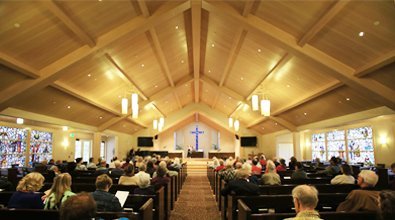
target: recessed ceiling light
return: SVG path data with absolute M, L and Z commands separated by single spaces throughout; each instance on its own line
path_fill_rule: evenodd
M 176 24 L 175 29 L 179 29 L 179 26 L 177 25 Z
M 350 101 L 350 98 L 346 98 L 347 101 Z
M 99 119 L 103 119 L 103 117 L 101 116 L 99 116 Z
M 20 26 L 20 24 L 19 23 L 15 23 L 14 26 L 15 28 L 19 28 Z
M 215 47 L 215 44 L 213 43 L 212 42 L 211 47 Z
M 143 64 L 141 64 L 141 67 L 144 68 L 146 66 Z
M 339 104 L 343 103 L 341 102 L 343 101 L 338 101 Z
M 380 21 L 375 21 L 373 24 L 376 26 L 380 25 Z
M 290 88 L 291 87 L 288 83 L 286 86 L 286 87 Z
M 261 49 L 256 50 L 260 53 L 261 53 Z
M 228 99 L 232 99 L 233 98 L 229 96 Z
M 181 60 L 182 65 L 185 61 L 183 60 Z
M 208 73 L 211 73 L 211 70 L 208 70 Z
M 156 88 L 159 86 L 157 85 L 153 86 Z
M 52 104 L 56 104 L 56 101 L 53 101 Z
M 208 90 L 205 90 L 206 93 L 208 93 Z
M 86 75 L 89 77 L 91 77 L 91 74 Z
M 244 77 L 242 77 L 239 79 L 243 81 L 244 79 Z
M 102 0 L 97 0 L 100 2 L 102 2 Z
M 68 131 L 68 127 L 67 126 L 63 126 L 62 129 L 64 131 Z
M 124 128 L 127 126 L 124 124 L 121 126 Z
M 263 130 L 266 128 L 262 127 L 260 128 Z
M 307 114 L 307 112 L 304 112 L 305 117 Z
M 121 98 L 123 96 L 119 95 L 118 94 L 118 98 Z
M 71 109 L 71 106 L 69 105 L 66 107 L 69 109 Z
M 364 36 L 364 32 L 359 32 L 359 36 L 362 37 Z
M 277 126 L 278 124 L 276 121 L 275 125 Z

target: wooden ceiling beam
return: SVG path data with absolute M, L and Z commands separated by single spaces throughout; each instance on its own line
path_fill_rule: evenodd
M 298 42 L 298 45 L 302 47 L 315 37 L 317 33 L 321 31 L 341 10 L 349 3 L 349 1 L 339 0 L 337 2 L 333 3 L 333 5 L 325 12 L 323 14 L 315 24 L 302 36 Z
M 202 4 L 201 0 L 191 0 L 190 2 L 191 6 L 192 20 L 192 33 L 193 57 L 194 79 L 194 92 L 195 98 L 194 96 L 195 103 L 198 103 L 200 99 L 200 85 L 199 81 L 200 73 L 200 58 L 201 50 L 200 52 L 201 42 L 201 30 L 202 8 Z
M 272 116 L 277 116 L 296 107 L 306 103 L 318 97 L 328 93 L 344 85 L 342 82 L 336 80 L 336 81 L 331 82 L 315 90 L 301 98 L 291 103 L 276 110 L 271 113 Z M 264 118 L 260 118 L 254 121 L 246 127 L 250 128 L 259 124 L 268 119 L 265 116 Z
M 245 103 L 241 102 L 240 102 L 234 110 L 230 113 L 229 117 L 233 117 L 236 113 L 238 111 L 243 107 Z
M 260 88 L 263 82 L 271 75 L 278 71 L 288 63 L 288 61 L 292 59 L 294 57 L 288 53 L 287 53 L 282 56 L 282 57 L 276 64 L 273 68 L 269 70 L 269 71 L 260 81 L 257 85 L 247 97 L 247 100 L 250 100 L 252 95 L 256 94 Z
M 269 120 L 270 119 L 276 122 L 290 131 L 293 132 L 297 131 L 297 129 L 295 125 L 279 117 L 269 116 Z
M 381 56 L 376 59 L 372 60 L 372 61 L 367 63 L 361 67 L 355 70 L 354 76 L 358 77 L 362 77 L 391 63 L 395 61 L 395 50 L 393 50 Z
M 127 118 L 129 116 L 127 115 L 123 115 L 125 116 L 120 116 L 112 118 L 109 120 L 98 126 L 98 131 L 101 132 L 102 132 L 110 127 L 123 120 Z
M 23 74 L 24 75 L 34 79 L 35 79 L 41 76 L 40 75 L 39 71 L 32 67 L 2 52 L 0 52 L 0 63 Z
M 190 2 L 179 3 L 170 1 L 162 5 L 153 15 L 148 18 L 145 18 L 141 16 L 135 18 L 123 24 L 104 34 L 97 39 L 97 43 L 95 47 L 91 48 L 87 45 L 81 47 L 68 54 L 40 70 L 39 72 L 40 77 L 35 80 L 23 80 L 3 90 L 0 96 L 0 112 L 22 98 L 26 97 L 35 92 L 49 85 L 66 73 L 64 69 L 72 65 L 94 53 L 103 49 L 107 46 L 126 35 L 132 36 L 136 36 L 146 31 L 151 27 L 163 22 L 173 17 L 178 14 L 182 13 L 190 8 Z
M 110 113 L 116 116 L 121 116 L 120 112 L 97 101 L 89 97 L 87 97 L 87 95 L 80 92 L 69 86 L 64 83 L 57 81 L 58 82 L 54 82 L 51 86 L 59 90 L 76 98 L 87 103 L 96 107 L 102 110 Z
M 149 17 L 150 15 L 150 13 L 145 1 L 146 0 L 137 0 L 137 2 L 141 11 L 143 16 L 145 17 Z
M 92 37 L 87 34 L 85 30 L 83 30 L 79 24 L 75 21 L 73 21 L 67 13 L 57 5 L 54 1 L 50 0 L 48 1 L 41 1 L 41 2 L 48 10 L 52 12 L 52 14 L 56 16 L 58 19 L 62 21 L 65 26 L 69 29 L 83 42 L 93 48 L 96 44 Z
M 307 44 L 304 47 L 300 47 L 293 36 L 271 24 L 251 14 L 247 17 L 241 16 L 235 9 L 228 5 L 221 2 L 216 2 L 212 1 L 209 3 L 203 0 L 202 7 L 211 13 L 216 13 L 231 18 L 243 26 L 246 30 L 256 30 L 263 34 L 271 40 L 271 42 L 286 50 L 290 53 L 315 65 L 316 65 L 329 75 L 343 82 L 343 83 L 357 91 L 366 97 L 370 98 L 381 105 L 387 106 L 392 109 L 395 109 L 395 91 L 388 87 L 372 79 L 366 78 L 358 78 L 354 76 L 355 70 L 349 66 L 313 47 Z
M 106 52 L 105 56 L 110 63 L 121 73 L 120 77 L 127 83 L 136 90 L 136 92 L 144 99 L 142 100 L 146 100 L 148 99 L 146 95 L 143 92 L 137 85 L 129 75 L 123 70 L 111 56 L 107 53 Z
M 247 16 L 250 14 L 252 9 L 255 2 L 254 0 L 248 0 L 244 2 L 246 3 L 245 4 L 243 9 L 242 16 L 246 17 Z

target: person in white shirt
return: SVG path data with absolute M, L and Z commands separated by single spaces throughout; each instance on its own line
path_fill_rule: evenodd
M 350 174 L 352 174 L 350 166 L 346 164 L 343 164 L 340 169 L 342 174 L 340 175 L 335 176 L 331 181 L 331 184 L 355 184 L 355 178 Z

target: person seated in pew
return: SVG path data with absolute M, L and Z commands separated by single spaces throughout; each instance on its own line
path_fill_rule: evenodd
M 162 167 L 158 167 L 157 171 L 157 176 L 151 180 L 151 185 L 153 185 L 155 190 L 158 190 L 160 187 L 165 186 L 170 182 L 170 178 L 167 175 L 167 170 Z
M 142 175 L 147 176 L 149 179 L 150 177 L 151 176 L 147 173 L 146 172 L 146 165 L 143 163 L 138 167 L 139 171 L 136 175 L 135 173 L 135 176 L 138 177 Z M 155 176 L 155 173 L 154 174 Z
M 82 158 L 77 158 L 76 160 L 75 158 L 76 164 L 75 170 L 84 171 L 88 170 L 87 169 L 87 168 L 86 166 L 82 164 Z
M 378 181 L 378 177 L 376 173 L 372 171 L 368 170 L 362 170 L 358 176 L 357 183 L 361 189 L 354 190 L 349 193 L 344 202 L 340 203 L 336 211 L 339 212 L 343 211 L 347 212 L 360 211 L 379 211 L 378 200 L 379 202 L 379 192 L 373 190 Z
M 389 188 L 393 190 L 395 190 L 395 163 L 392 163 L 390 167 L 391 168 L 388 173 L 390 181 L 389 184 Z
M 340 167 L 337 165 L 341 163 L 341 159 L 333 156 L 330 160 L 329 159 L 330 164 L 329 166 L 324 169 L 326 170 L 316 172 L 318 173 L 322 173 L 327 175 L 328 176 L 334 176 L 338 175 L 340 171 Z
M 219 166 L 217 166 L 214 170 L 218 172 L 225 168 L 224 164 L 224 160 L 220 159 L 219 162 Z
M 355 179 L 352 175 L 351 167 L 347 164 L 343 164 L 340 169 L 342 174 L 343 175 L 338 175 L 334 177 L 331 181 L 331 184 L 355 184 Z
M 261 180 L 262 184 L 265 185 L 279 185 L 281 184 L 281 180 L 279 175 L 276 172 L 276 168 L 274 162 L 270 160 L 268 160 L 266 165 L 266 169 L 264 174 L 262 175 Z
M 42 188 L 45 179 L 43 175 L 37 172 L 33 172 L 28 174 L 20 180 L 17 186 L 16 190 L 11 197 L 8 203 L 8 208 L 27 209 L 43 209 L 44 204 L 41 198 L 42 194 L 37 192 Z
M 380 199 L 379 198 L 380 214 L 381 220 L 391 220 L 395 219 L 395 191 L 389 190 L 383 190 L 385 191 L 381 191 L 379 195 Z
M 67 173 L 63 173 L 55 177 L 51 188 L 44 202 L 44 209 L 55 210 L 59 210 L 62 204 L 70 197 L 76 195 L 71 190 L 72 179 L 71 175 Z
M 280 164 L 276 167 L 276 171 L 278 172 L 281 171 L 279 172 L 283 171 L 286 171 L 287 169 L 286 163 L 285 159 L 280 158 L 282 159 L 280 159 Z
M 259 186 L 253 183 L 250 183 L 248 179 L 250 175 L 251 169 L 242 168 L 238 170 L 237 170 L 235 175 L 235 179 L 230 181 L 221 191 L 221 196 L 226 196 L 232 192 L 233 192 L 237 195 L 259 195 Z
M 167 168 L 167 163 L 165 161 L 161 161 L 158 166 L 159 169 L 159 167 L 166 168 L 164 169 L 168 171 L 166 171 L 168 176 L 170 177 L 173 176 L 177 176 L 178 174 L 178 172 L 177 171 L 169 170 Z M 157 172 L 154 172 L 153 177 L 154 179 L 157 175 Z
M 97 176 L 95 186 L 96 184 L 96 191 L 91 193 L 97 205 L 97 210 L 100 211 L 111 211 L 115 212 L 122 211 L 122 208 L 118 198 L 114 195 L 108 192 L 111 187 L 113 182 L 111 178 L 106 174 L 102 174 L 102 175 Z
M 251 171 L 253 175 L 261 175 L 262 171 L 262 167 L 258 167 L 258 165 L 259 161 L 257 159 L 253 159 L 252 162 L 252 164 Z
M 89 164 L 87 166 L 88 169 L 97 169 L 97 165 L 94 163 L 94 159 L 92 156 L 89 160 Z
M 259 179 L 257 175 L 251 175 L 251 173 L 252 167 L 250 163 L 246 162 L 244 164 L 243 162 L 241 169 L 243 169 L 250 170 L 250 174 L 248 178 L 248 180 L 249 182 L 254 184 L 259 185 L 260 183 Z
M 307 173 L 303 170 L 303 166 L 300 162 L 296 162 L 296 164 L 294 166 L 295 170 L 292 174 L 291 179 L 307 179 Z
M 124 174 L 124 170 L 121 167 L 121 162 L 117 161 L 115 161 L 114 164 L 115 164 L 115 168 L 114 168 L 110 170 L 110 174 L 111 176 L 115 176 L 118 177 L 123 175 Z
M 150 175 L 151 179 L 153 175 L 156 172 L 156 168 L 154 164 L 155 164 L 156 160 L 156 158 L 152 158 L 149 162 L 148 160 L 146 167 L 147 166 L 146 172 Z
M 295 207 L 295 212 L 297 213 L 296 217 L 292 218 L 288 218 L 284 220 L 321 220 L 320 216 L 318 212 L 314 210 L 318 203 L 318 192 L 316 188 L 312 186 L 306 185 L 300 185 L 295 187 L 292 191 L 293 202 Z
M 60 220 L 93 220 L 96 214 L 96 203 L 91 194 L 87 193 L 83 192 L 85 193 L 80 193 L 73 196 L 66 200 L 62 205 L 60 209 Z
M 155 191 L 154 186 L 150 185 L 150 177 L 146 175 L 141 175 L 137 177 L 139 178 L 138 186 L 140 186 L 134 190 L 134 194 L 145 195 L 155 195 Z
M 125 161 L 121 162 L 121 169 L 125 170 L 130 164 L 131 166 L 130 159 L 128 158 L 126 158 Z
M 221 170 L 219 173 L 220 177 L 225 181 L 228 182 L 234 179 L 235 179 L 235 169 L 233 167 L 233 160 L 231 159 L 227 159 L 225 165 L 225 169 Z
M 107 164 L 105 160 L 103 160 L 99 163 L 101 164 L 97 167 L 96 172 L 100 174 L 107 174 L 109 172 Z
M 288 166 L 290 170 L 295 170 L 295 166 L 298 161 L 297 161 L 296 157 L 292 156 L 290 159 L 289 166 Z
M 125 170 L 125 174 L 120 177 L 118 183 L 120 185 L 138 185 L 139 179 L 138 177 L 134 175 L 134 167 L 131 163 Z

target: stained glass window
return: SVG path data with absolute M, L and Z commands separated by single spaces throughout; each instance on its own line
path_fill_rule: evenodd
M 343 160 L 345 161 L 346 160 L 346 156 L 345 137 L 345 131 L 343 130 L 338 130 L 340 131 L 335 131 L 327 132 L 326 134 L 327 140 L 327 144 L 328 158 L 335 157 L 339 157 Z
M 52 133 L 43 131 L 33 130 L 31 132 L 30 145 L 29 160 L 29 164 L 31 165 L 35 162 L 40 162 L 44 160 L 48 160 L 52 159 Z
M 319 133 L 317 134 L 313 134 L 312 137 L 312 159 L 314 159 L 318 158 L 322 161 L 326 161 L 327 154 L 325 144 L 325 133 Z
M 8 127 L 0 126 L 0 157 L 1 167 L 10 167 L 15 164 L 19 166 L 25 166 L 26 151 L 27 147 L 26 141 L 27 137 L 27 132 L 25 129 L 13 128 Z
M 363 163 L 367 165 L 373 165 L 375 160 L 374 159 L 374 153 L 372 129 L 371 127 L 360 127 L 362 128 L 349 129 L 347 133 L 348 148 L 349 160 L 350 162 L 359 163 Z

